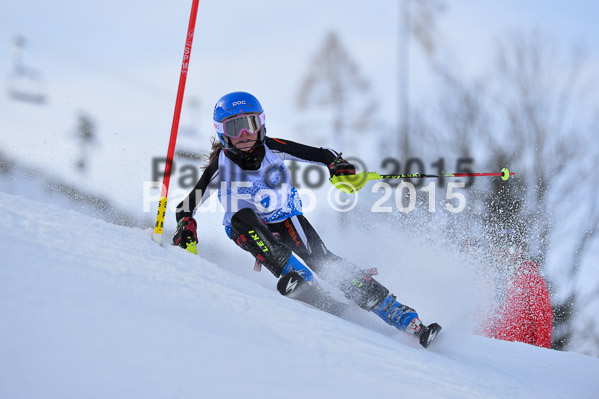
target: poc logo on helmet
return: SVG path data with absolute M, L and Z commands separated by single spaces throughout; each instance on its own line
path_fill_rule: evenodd
M 241 105 L 246 104 L 246 101 L 244 100 L 240 101 L 237 101 L 232 103 L 232 106 Z

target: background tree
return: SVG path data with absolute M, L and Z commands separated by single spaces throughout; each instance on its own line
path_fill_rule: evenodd
M 352 133 L 359 131 L 365 133 L 374 122 L 373 116 L 377 104 L 369 94 L 370 84 L 367 79 L 363 78 L 355 60 L 349 54 L 336 33 L 330 32 L 325 38 L 322 48 L 315 55 L 309 71 L 301 85 L 297 100 L 298 107 L 304 111 L 325 109 L 329 111 L 332 118 L 331 131 L 339 142 L 339 148 L 343 149 L 352 137 Z
M 410 105 L 410 71 L 411 55 L 410 48 L 411 38 L 414 37 L 427 56 L 433 58 L 435 54 L 437 34 L 436 25 L 436 18 L 439 13 L 444 10 L 444 4 L 437 0 L 400 0 L 400 7 L 398 73 L 398 111 L 397 136 L 398 152 L 400 160 L 407 160 L 412 154 L 412 143 L 411 138 L 414 134 L 413 130 L 419 127 L 412 128 L 409 120 L 413 117 Z
M 494 226 L 509 225 L 523 232 L 524 241 L 545 275 L 551 277 L 555 315 L 554 348 L 564 348 L 580 331 L 579 325 L 584 314 L 586 340 L 598 342 L 597 316 L 589 316 L 579 296 L 582 262 L 592 251 L 599 221 L 599 213 L 596 206 L 597 182 L 596 174 L 589 172 L 589 162 L 596 162 L 597 150 L 585 144 L 593 135 L 593 124 L 597 119 L 597 110 L 586 106 L 581 100 L 583 58 L 578 48 L 567 54 L 558 49 L 553 42 L 537 32 L 514 32 L 499 43 L 494 66 L 487 78 L 472 82 L 465 82 L 446 70 L 439 70 L 443 88 L 438 110 L 441 121 L 438 138 L 460 143 L 456 148 L 477 154 L 477 163 L 492 171 L 507 165 L 519 174 L 505 184 L 500 181 L 477 182 L 469 200 L 483 205 L 476 217 L 483 223 Z M 594 288 L 586 288 L 586 300 L 598 301 L 599 285 L 596 281 Z M 574 234 L 576 242 L 568 246 L 562 242 Z M 599 347 L 595 346 L 593 355 L 599 355 Z
M 83 112 L 81 112 L 78 117 L 77 122 L 77 126 L 75 130 L 75 137 L 79 148 L 79 152 L 76 164 L 76 169 L 81 173 L 86 173 L 88 168 L 89 154 L 89 149 L 97 145 L 97 140 L 96 127 L 90 116 Z

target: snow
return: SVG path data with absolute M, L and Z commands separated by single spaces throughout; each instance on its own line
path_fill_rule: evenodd
M 2 223 L 0 235 L 0 397 L 5 398 L 119 398 L 142 397 L 146 398 L 319 397 L 363 398 L 385 395 L 413 397 L 474 398 L 595 398 L 599 389 L 599 359 L 579 354 L 556 351 L 480 337 L 461 327 L 455 311 L 437 317 L 446 328 L 427 350 L 419 346 L 416 340 L 385 325 L 373 315 L 357 309 L 343 320 L 278 295 L 274 278 L 268 272 L 250 273 L 251 261 L 231 244 L 204 239 L 204 245 L 213 245 L 241 264 L 224 267 L 169 245 L 159 246 L 150 240 L 150 231 L 114 225 L 60 206 L 0 192 Z M 414 291 L 409 294 L 413 302 L 428 302 Z M 443 309 L 444 297 L 435 298 Z
M 144 184 L 153 179 L 153 160 L 166 156 L 190 2 L 157 3 L 123 2 L 108 1 L 100 3 L 63 1 L 62 7 L 28 0 L 11 3 L 0 15 L 0 32 L 8 39 L 20 34 L 25 37 L 24 64 L 39 70 L 47 81 L 49 102 L 43 108 L 0 96 L 0 152 L 81 190 L 103 198 L 139 220 L 155 221 L 156 202 L 145 208 Z M 258 96 L 268 115 L 268 135 L 341 150 L 345 156 L 360 157 L 373 170 L 386 172 L 382 159 L 398 156 L 395 138 L 398 103 L 398 3 L 392 2 L 375 7 L 366 2 L 319 2 L 250 4 L 235 2 L 201 2 L 176 150 L 207 151 L 213 131 L 211 118 L 214 102 L 227 92 L 244 89 Z M 467 83 L 482 76 L 487 79 L 496 40 L 505 36 L 506 30 L 540 28 L 540 32 L 557 32 L 557 46 L 567 48 L 575 41 L 589 50 L 581 79 L 590 97 L 573 98 L 577 120 L 581 113 L 579 101 L 593 107 L 597 102 L 598 40 L 590 2 L 581 1 L 548 5 L 544 2 L 502 2 L 495 5 L 468 1 L 454 2 L 435 18 L 438 25 L 437 50 L 443 65 Z M 586 231 L 584 221 L 589 201 L 596 197 L 593 180 L 571 179 L 571 175 L 585 175 L 577 167 L 597 164 L 585 155 L 588 149 L 580 147 L 577 159 L 562 176 L 575 183 L 575 189 L 557 189 L 552 200 L 558 204 L 549 223 L 556 223 L 543 273 L 553 285 L 552 300 L 557 305 L 575 291 L 577 297 L 571 324 L 588 326 L 592 334 L 574 334 L 569 349 L 599 356 L 599 345 L 590 337 L 597 333 L 599 301 L 596 297 L 598 276 L 595 266 L 599 247 L 596 239 L 581 258 L 579 278 L 572 279 L 568 272 L 579 236 Z M 295 100 L 326 34 L 335 31 L 371 86 L 369 94 L 380 101 L 369 118 L 374 130 L 347 139 L 344 147 L 331 132 L 331 108 L 324 107 L 308 112 L 297 109 Z M 429 258 L 426 244 L 401 249 L 408 262 L 395 269 L 385 260 L 397 245 L 379 231 L 376 240 L 367 238 L 368 245 L 386 244 L 375 260 L 386 283 L 400 291 L 409 303 L 432 318 L 446 315 L 449 307 L 470 309 L 472 284 L 461 278 L 464 274 L 455 258 L 443 272 L 450 283 L 438 279 L 438 269 L 415 267 L 422 264 L 430 266 L 442 258 L 437 254 Z M 443 94 L 430 61 L 415 40 L 410 53 L 410 99 L 415 121 L 430 118 L 431 134 L 440 121 L 438 112 L 427 112 Z M 433 163 L 443 157 L 448 171 L 455 171 L 456 160 L 465 155 L 452 144 L 447 146 L 423 135 L 413 142 L 410 156 L 421 158 L 430 173 Z M 97 128 L 97 145 L 89 155 L 87 175 L 74 168 L 80 152 L 75 136 L 79 114 L 88 114 Z M 202 238 L 204 257 L 216 263 L 227 238 L 209 229 Z M 263 287 L 273 289 L 271 277 L 227 264 L 221 260 L 217 265 Z M 235 73 L 241 61 L 255 58 L 257 46 L 235 46 L 234 52 L 225 45 L 247 35 L 247 20 L 252 20 L 252 40 L 259 44 L 259 59 L 245 64 L 242 72 Z M 178 183 L 188 162 L 177 158 L 170 189 L 171 198 L 179 191 L 181 198 L 191 190 Z M 11 39 L 0 42 L 6 62 L 0 64 L 0 74 L 7 79 L 14 70 L 9 58 Z M 355 246 L 336 246 L 358 261 L 364 237 L 357 237 Z M 416 296 L 419 289 L 432 289 L 444 300 L 440 310 L 431 299 Z M 330 244 L 329 212 L 323 222 L 310 218 Z M 486 149 L 474 150 L 475 170 L 484 171 Z M 525 179 L 524 164 L 512 157 L 509 166 Z M 227 259 L 252 262 L 242 255 L 227 252 Z M 170 199 L 166 228 L 175 224 Z M 449 321 L 459 326 L 463 321 L 453 312 Z M 211 224 L 219 225 L 218 216 L 207 215 Z M 223 14 L 229 21 L 227 29 L 221 29 Z M 534 169 L 554 164 L 550 158 Z M 20 187 L 9 188 L 11 193 L 20 194 Z M 195 128 L 195 137 L 184 133 Z M 312 28 L 303 29 L 308 19 Z M 192 98 L 200 104 L 193 109 Z M 590 133 L 588 143 L 597 139 Z M 468 212 L 473 208 L 469 195 Z M 18 176 L 12 186 L 21 184 Z M 383 197 L 379 192 L 373 202 Z

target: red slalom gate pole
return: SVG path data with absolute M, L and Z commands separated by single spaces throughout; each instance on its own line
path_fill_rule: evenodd
M 168 193 L 178 130 L 182 105 L 184 94 L 194 34 L 199 0 L 193 0 L 185 46 L 175 107 L 167 156 L 162 186 L 155 227 L 153 235 L 153 240 L 158 243 L 161 243 L 165 217 Z

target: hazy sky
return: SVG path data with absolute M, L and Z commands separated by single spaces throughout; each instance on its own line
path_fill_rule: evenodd
M 79 111 L 86 111 L 98 122 L 101 146 L 95 161 L 96 171 L 84 180 L 97 187 L 119 184 L 126 186 L 115 195 L 127 197 L 140 190 L 138 181 L 149 178 L 150 157 L 166 154 L 191 0 L 166 2 L 133 0 L 92 2 L 68 0 L 50 2 L 29 0 L 5 1 L 0 5 L 0 76 L 5 83 L 11 71 L 10 50 L 13 37 L 22 34 L 27 40 L 24 56 L 25 65 L 38 69 L 44 76 L 50 103 L 42 107 L 13 102 L 2 93 L 0 100 L 0 149 L 31 164 L 40 165 L 75 178 L 71 162 L 77 149 L 69 140 Z M 269 131 L 281 136 L 289 135 L 299 117 L 295 101 L 301 82 L 328 32 L 336 31 L 372 87 L 373 94 L 381 101 L 380 115 L 392 127 L 397 120 L 399 1 L 327 1 L 305 0 L 301 2 L 261 1 L 213 1 L 201 0 L 185 97 L 200 99 L 199 114 L 193 115 L 185 108 L 181 122 L 183 126 L 195 123 L 210 134 L 212 106 L 221 95 L 234 90 L 247 90 L 257 95 L 267 110 Z M 589 80 L 597 92 L 597 75 L 592 71 L 599 71 L 599 1 L 506 1 L 496 2 L 463 0 L 444 2 L 444 11 L 437 16 L 438 47 L 441 58 L 447 66 L 462 76 L 475 76 L 489 69 L 496 40 L 512 30 L 529 31 L 536 28 L 564 48 L 579 44 L 586 48 Z M 432 74 L 419 47 L 412 45 L 410 98 L 416 102 L 425 100 L 434 88 Z M 130 176 L 117 181 L 99 167 L 129 171 Z
M 372 81 L 375 92 L 389 104 L 396 99 L 398 57 L 399 1 L 308 1 L 296 2 L 264 1 L 203 1 L 200 5 L 192 59 L 188 94 L 200 97 L 209 109 L 222 93 L 240 88 L 254 91 L 274 106 L 286 108 L 295 95 L 327 31 L 336 31 L 366 77 Z M 17 2 L 3 2 L 0 11 L 0 72 L 7 73 L 11 40 L 18 33 L 28 39 L 25 60 L 45 73 L 52 93 L 69 89 L 67 81 L 79 79 L 101 80 L 145 92 L 145 96 L 166 97 L 167 103 L 175 90 L 191 1 L 162 2 L 137 0 L 122 2 L 111 0 L 101 2 L 69 1 L 46 2 L 24 0 Z M 512 1 L 492 2 L 462 1 L 444 1 L 444 11 L 437 15 L 438 46 L 451 68 L 468 74 L 482 71 L 488 64 L 495 40 L 511 30 L 537 28 L 562 45 L 580 44 L 587 48 L 589 58 L 599 65 L 599 26 L 596 21 L 599 10 L 599 1 Z M 420 87 L 430 80 L 419 47 L 412 46 L 412 97 L 419 99 Z

